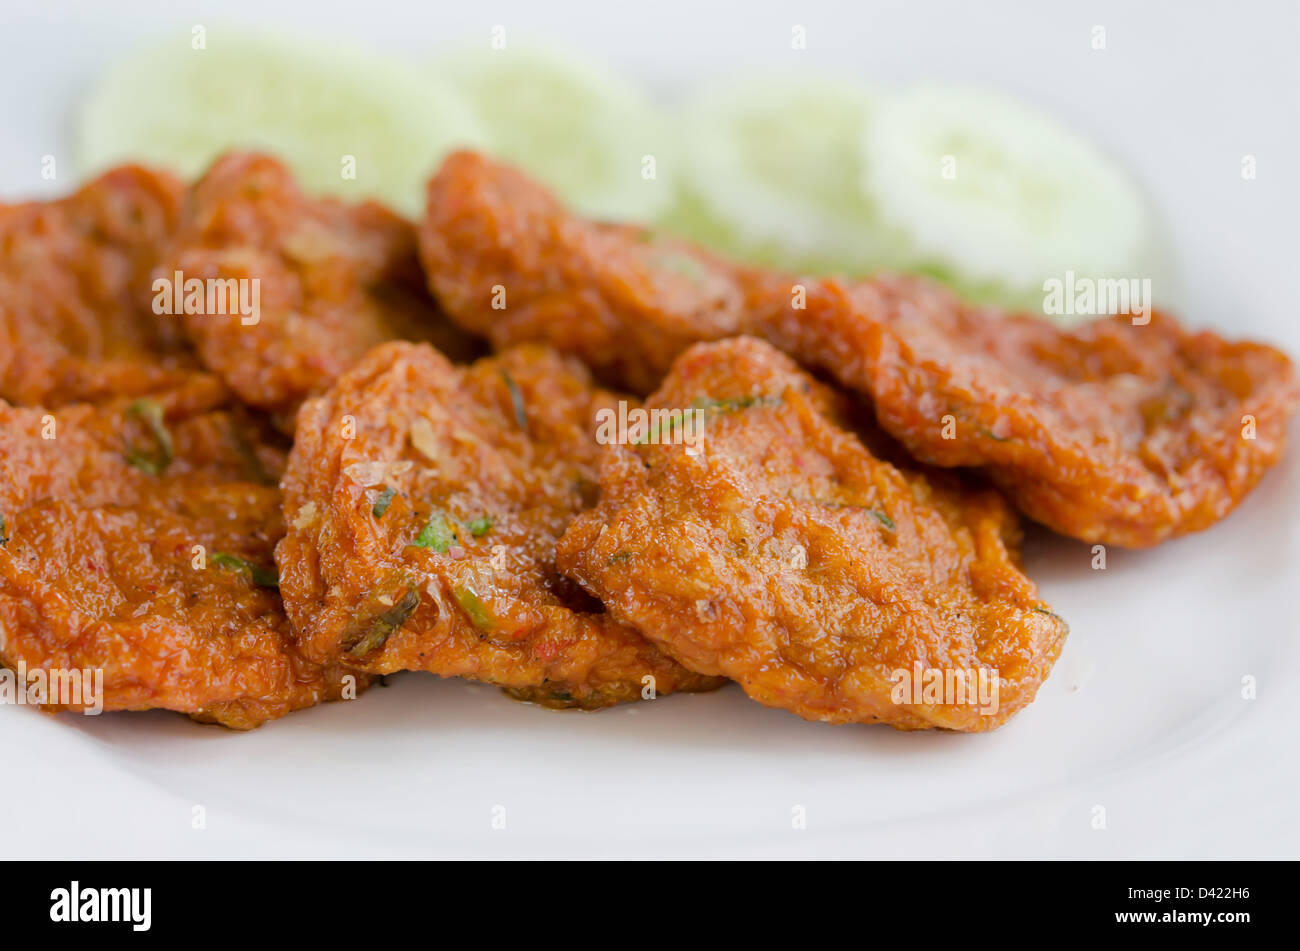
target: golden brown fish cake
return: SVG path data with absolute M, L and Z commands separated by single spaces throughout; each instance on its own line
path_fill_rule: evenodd
M 488 337 L 497 349 L 524 342 L 544 342 L 581 358 L 603 381 L 640 394 L 653 389 L 679 353 L 695 341 L 727 337 L 744 330 L 743 289 L 731 265 L 686 244 L 636 227 L 599 224 L 568 214 L 547 190 L 512 168 L 471 152 L 457 152 L 448 157 L 427 187 L 427 212 L 419 227 L 420 251 L 431 289 L 452 318 L 468 330 Z
M 216 409 L 225 393 L 214 381 L 205 394 L 199 387 L 137 400 L 119 400 L 98 406 L 72 405 L 53 411 L 0 405 L 0 662 L 11 668 L 103 671 L 103 710 L 169 709 L 237 729 L 248 729 L 297 709 L 360 691 L 369 678 L 305 661 L 295 652 L 274 577 L 274 546 L 283 532 L 280 494 L 275 485 L 285 453 L 244 411 Z M 79 709 L 76 703 L 49 697 L 50 709 Z
M 688 349 L 646 407 L 699 411 L 704 426 L 692 432 L 686 421 L 671 428 L 680 438 L 605 449 L 599 504 L 575 518 L 557 547 L 557 565 L 603 601 L 613 616 L 632 625 L 689 669 L 733 678 L 757 701 L 813 719 L 834 722 L 884 722 L 901 729 L 938 727 L 966 731 L 991 730 L 1030 702 L 1055 661 L 1067 631 L 1014 562 L 1017 519 L 995 490 L 973 490 L 898 469 L 873 457 L 855 436 L 838 425 L 836 400 L 779 351 L 753 338 L 738 338 Z M 957 688 L 945 693 L 922 689 L 936 676 Z M 983 698 L 956 684 L 978 686 L 981 669 L 987 679 Z M 905 671 L 917 693 L 907 697 L 898 671 Z
M 244 284 L 246 313 L 214 296 L 214 312 L 209 314 L 207 297 L 184 309 L 198 311 L 169 318 L 183 326 L 206 365 L 218 373 L 247 404 L 289 417 L 305 397 L 322 391 L 377 344 L 397 338 L 428 340 L 454 359 L 470 359 L 482 352 L 482 345 L 447 321 L 428 294 L 418 261 L 414 226 L 378 203 L 352 204 L 304 195 L 283 163 L 264 154 L 232 153 L 218 160 L 194 187 L 174 249 L 156 275 L 175 284 L 178 271 L 183 281 L 257 281 L 257 313 L 252 313 L 254 284 Z
M 197 365 L 174 325 L 151 312 L 148 277 L 178 225 L 185 187 L 170 175 L 128 165 L 103 174 L 68 197 L 53 201 L 0 205 L 0 398 L 18 405 L 56 405 L 146 393 L 180 383 Z
M 713 687 L 719 682 L 684 671 L 631 630 L 604 614 L 599 605 L 554 569 L 554 542 L 595 490 L 595 412 L 616 402 L 613 394 L 594 388 L 582 366 L 541 347 L 521 347 L 458 369 L 427 345 L 394 343 L 379 347 L 326 394 L 303 405 L 284 483 L 288 533 L 276 552 L 288 612 L 305 654 L 322 660 L 343 655 L 349 664 L 378 675 L 408 669 L 472 678 L 508 688 L 515 696 L 557 706 L 595 707 L 640 698 L 651 681 L 657 693 Z
M 1227 515 L 1281 457 L 1300 389 L 1290 360 L 1274 348 L 1250 342 L 1229 342 L 1210 332 L 1189 332 L 1159 312 L 1143 324 L 1130 317 L 1105 318 L 1068 330 L 1031 316 L 1013 316 L 964 304 L 938 285 L 918 279 L 888 278 L 854 284 L 808 281 L 803 309 L 789 307 L 791 285 L 774 278 L 753 293 L 759 330 L 792 355 L 871 397 L 880 425 L 920 460 L 931 465 L 980 467 L 1002 487 L 1024 513 L 1061 533 L 1087 541 L 1142 547 L 1207 527 Z M 775 309 L 757 301 L 785 301 Z

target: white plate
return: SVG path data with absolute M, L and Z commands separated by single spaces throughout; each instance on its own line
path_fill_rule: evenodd
M 307 711 L 243 736 L 162 713 L 81 718 L 0 707 L 2 856 L 731 856 L 1287 856 L 1300 852 L 1294 809 L 1300 656 L 1295 588 L 1300 569 L 1300 451 L 1295 451 L 1234 516 L 1211 531 L 1145 552 L 1110 551 L 1105 571 L 1093 571 L 1088 547 L 1039 533 L 1030 538 L 1026 568 L 1073 630 L 1060 662 L 1034 704 L 994 734 L 970 737 L 812 724 L 749 702 L 737 688 L 591 714 L 562 714 L 512 703 L 490 688 L 408 673 L 357 701 Z M 1265 339 L 1300 354 L 1293 285 L 1300 132 L 1286 121 L 1288 91 L 1300 87 L 1300 65 L 1283 47 L 1300 23 L 1281 9 L 1231 20 L 1087 5 L 1055 13 L 1026 2 L 994 14 L 950 4 L 804 6 L 798 16 L 761 3 L 743 21 L 690 3 L 658 3 L 627 18 L 594 18 L 586 4 L 549 4 L 544 18 L 519 1 L 497 6 L 495 21 L 524 30 L 541 23 L 570 44 L 593 46 L 666 88 L 742 63 L 868 65 L 872 79 L 949 78 L 990 82 L 1051 108 L 1123 158 L 1152 189 L 1171 227 L 1185 269 L 1183 314 L 1190 322 Z M 64 191 L 36 178 L 42 154 L 66 154 L 69 109 L 104 57 L 183 15 L 136 2 L 103 14 L 97 6 L 45 8 L 38 19 L 8 19 L 3 30 L 0 188 L 7 195 Z M 426 11 L 372 1 L 361 11 L 321 13 L 317 5 L 239 2 L 223 9 L 298 20 L 409 48 L 486 29 L 470 11 Z M 791 25 L 806 24 L 811 45 L 802 61 L 788 49 Z M 1245 183 L 1237 171 L 1242 154 L 1256 154 L 1260 178 Z M 1106 26 L 1108 50 L 1090 50 L 1090 28 Z M 1258 680 L 1258 699 L 1242 699 L 1245 676 Z

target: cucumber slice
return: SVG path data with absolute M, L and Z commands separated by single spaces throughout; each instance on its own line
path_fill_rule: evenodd
M 897 267 L 910 260 L 911 252 L 905 229 L 887 223 L 859 184 L 863 173 L 860 141 L 878 105 L 878 95 L 868 86 L 834 77 L 793 74 L 782 77 L 767 76 L 730 79 L 701 91 L 685 110 L 684 133 L 688 198 L 669 224 L 689 231 L 695 226 L 705 237 L 718 234 L 717 222 L 726 223 L 740 246 L 726 249 L 752 260 L 808 270 L 859 273 L 885 267 Z
M 1044 281 L 1073 271 L 1077 277 L 1149 277 L 1162 256 L 1154 217 L 1142 193 L 1115 164 L 1081 138 L 1049 118 L 1001 96 L 971 88 L 922 85 L 901 92 L 882 104 L 862 136 L 864 160 L 862 183 L 866 195 L 889 221 L 907 229 L 916 245 L 917 260 L 961 287 L 983 289 L 977 296 L 1041 308 Z
M 568 52 L 512 41 L 504 49 L 462 48 L 436 60 L 432 73 L 453 87 L 473 105 L 488 134 L 489 146 L 495 156 L 523 168 L 553 189 L 568 205 L 584 215 L 614 220 L 649 221 L 674 198 L 675 190 L 673 137 L 665 116 L 639 88 L 599 64 Z M 645 156 L 654 158 L 654 178 L 643 174 Z
M 446 153 L 459 146 L 480 146 L 485 139 L 471 109 L 453 92 L 437 84 L 412 65 L 329 41 L 311 41 L 213 26 L 207 30 L 206 49 L 194 50 L 188 31 L 156 41 L 115 64 L 86 101 L 79 122 L 79 158 L 83 173 L 89 173 L 132 159 L 167 166 L 190 178 L 199 175 L 216 156 L 235 147 L 270 151 L 293 168 L 306 190 L 350 198 L 375 197 L 411 215 L 422 210 L 424 183 Z M 355 156 L 355 178 L 344 178 L 345 156 Z

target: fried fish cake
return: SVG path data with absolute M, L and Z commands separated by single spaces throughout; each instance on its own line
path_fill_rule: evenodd
M 761 332 L 805 363 L 872 397 L 880 425 L 922 462 L 943 467 L 964 466 L 983 468 L 1027 515 L 1066 535 L 1087 541 L 1141 547 L 1205 528 L 1227 515 L 1281 457 L 1300 390 L 1290 359 L 1272 347 L 1250 342 L 1229 342 L 1210 332 L 1188 332 L 1164 314 L 1101 319 L 1067 330 L 1030 316 L 1013 316 L 965 304 L 943 288 L 919 279 L 892 277 L 865 283 L 807 282 L 803 307 L 791 307 L 790 284 L 774 278 L 751 292 Z
M 0 405 L 0 663 L 16 669 L 55 671 L 101 670 L 103 710 L 169 709 L 241 730 L 325 700 L 354 696 L 368 678 L 305 660 L 295 652 L 274 575 L 274 546 L 283 532 L 280 494 L 275 485 L 286 454 L 242 411 L 217 408 L 225 393 L 219 386 L 96 405 L 73 405 L 54 411 Z M 95 707 L 84 698 L 46 697 L 50 709 Z
M 169 175 L 127 165 L 104 174 L 62 200 L 0 205 L 0 398 L 15 404 L 52 406 L 145 393 L 179 383 L 197 367 L 175 325 L 151 312 L 148 277 L 178 225 L 184 192 L 183 184 Z
M 178 317 L 205 364 L 222 377 L 247 404 L 290 418 L 303 398 L 323 390 L 378 343 L 398 338 L 428 340 L 454 359 L 470 359 L 482 352 L 481 344 L 448 322 L 429 296 L 418 261 L 414 226 L 377 202 L 355 204 L 304 195 L 283 163 L 262 154 L 234 153 L 219 159 L 193 188 L 178 238 L 157 276 L 204 291 L 188 304 L 182 295 Z M 207 287 L 230 288 L 208 299 Z
M 476 679 L 508 688 L 515 696 L 554 706 L 596 707 L 657 693 L 713 687 L 719 682 L 679 668 L 632 630 L 604 614 L 599 604 L 554 570 L 554 542 L 595 489 L 595 415 L 617 397 L 592 386 L 582 366 L 545 348 L 524 346 L 459 369 L 427 345 L 393 343 L 379 347 L 325 395 L 303 405 L 284 483 L 288 533 L 276 552 L 287 610 L 305 654 L 321 661 L 342 656 L 350 665 L 378 674 L 410 669 Z
M 641 394 L 653 389 L 679 353 L 693 342 L 731 336 L 744 328 L 743 289 L 733 266 L 693 247 L 637 227 L 599 224 L 568 214 L 547 190 L 512 168 L 471 152 L 457 152 L 448 157 L 427 187 L 427 212 L 419 227 L 420 252 L 432 291 L 454 320 L 472 332 L 487 336 L 497 349 L 521 342 L 544 342 L 581 358 L 604 382 Z
M 557 565 L 604 602 L 611 615 L 632 625 L 688 669 L 734 678 L 753 699 L 817 721 L 886 723 L 901 729 L 944 728 L 971 732 L 993 729 L 1030 702 L 1055 661 L 1067 631 L 1014 562 L 1017 519 L 995 490 L 974 490 L 899 469 L 874 457 L 853 434 L 840 426 L 836 399 L 780 352 L 753 338 L 737 338 L 688 349 L 646 406 L 653 410 L 683 412 L 635 446 L 609 446 L 601 463 L 599 504 L 575 518 L 557 546 Z

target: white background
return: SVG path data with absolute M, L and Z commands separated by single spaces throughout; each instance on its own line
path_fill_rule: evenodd
M 556 714 L 510 703 L 488 688 L 408 674 L 359 701 L 300 714 L 242 736 L 161 714 L 50 718 L 27 709 L 1 708 L 0 856 L 776 856 L 1296 856 L 1300 659 L 1296 605 L 1300 452 L 1294 452 L 1232 518 L 1209 532 L 1142 553 L 1112 551 L 1106 572 L 1092 572 L 1086 546 L 1036 535 L 1027 550 L 1028 570 L 1073 630 L 1063 658 L 1036 703 L 996 734 L 972 737 L 818 725 L 749 703 L 737 689 L 588 715 Z M 703 78 L 743 68 L 844 69 L 887 84 L 932 77 L 983 83 L 1011 92 L 1063 118 L 1124 162 L 1151 192 L 1170 228 L 1182 269 L 1178 301 L 1188 322 L 1270 340 L 1300 355 L 1296 304 L 1300 59 L 1294 51 L 1300 23 L 1294 3 L 696 3 L 276 3 L 4 3 L 0 15 L 0 190 L 7 196 L 40 194 L 39 157 L 68 155 L 71 110 L 105 61 L 168 25 L 239 19 L 348 36 L 416 54 L 443 43 L 485 37 L 492 26 L 552 37 L 602 56 L 673 98 Z M 808 50 L 790 50 L 791 25 L 807 27 Z M 1241 180 L 1241 157 L 1257 156 L 1258 180 Z M 1242 676 L 1258 678 L 1258 700 L 1241 699 Z M 1107 28 L 1107 50 L 1090 49 L 1092 26 Z M 505 807 L 506 830 L 490 828 L 493 807 Z M 806 809 L 807 830 L 792 829 L 794 807 Z M 195 805 L 206 810 L 206 830 L 191 827 Z

